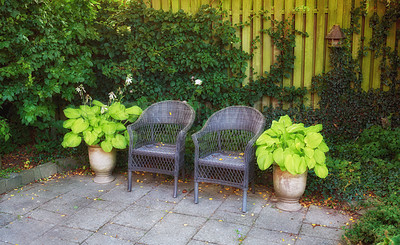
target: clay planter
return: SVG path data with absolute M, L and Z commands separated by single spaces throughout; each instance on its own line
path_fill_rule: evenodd
M 307 170 L 304 174 L 293 175 L 286 171 L 282 171 L 278 165 L 274 164 L 273 167 L 273 179 L 275 194 L 277 199 L 276 208 L 286 211 L 298 211 L 303 207 L 299 203 L 299 199 L 303 194 L 305 190 L 307 178 Z
M 95 177 L 93 181 L 97 183 L 107 183 L 112 182 L 115 178 L 116 177 L 112 176 L 112 172 L 116 164 L 116 150 L 114 149 L 110 152 L 105 152 L 100 146 L 96 145 L 94 146 L 88 146 L 89 160 L 91 169 L 95 172 Z

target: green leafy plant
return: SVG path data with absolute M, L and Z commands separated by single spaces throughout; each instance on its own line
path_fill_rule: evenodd
M 63 127 L 71 130 L 72 131 L 65 134 L 62 144 L 63 147 L 76 147 L 81 144 L 82 139 L 89 145 L 95 145 L 100 144 L 101 148 L 106 152 L 111 152 L 114 148 L 121 149 L 125 149 L 129 141 L 129 136 L 127 132 L 125 124 L 129 122 L 134 122 L 142 112 L 141 108 L 137 106 L 133 106 L 128 108 L 116 99 L 116 95 L 111 91 L 109 104 L 106 105 L 99 101 L 95 100 L 91 101 L 91 105 L 84 104 L 76 108 L 69 107 L 64 110 L 64 114 L 69 119 L 64 122 Z M 82 95 L 84 88 L 79 86 L 76 90 Z M 130 78 L 127 78 L 127 83 L 124 85 L 129 85 Z M 86 96 L 86 100 L 90 100 L 90 96 Z M 122 90 L 119 94 L 123 94 Z
M 0 139 L 4 139 L 2 140 L 6 141 L 11 137 L 10 133 L 10 129 L 8 124 L 5 119 L 1 119 L 1 116 L 0 118 Z
M 313 169 L 318 177 L 325 178 L 328 174 L 328 170 L 325 163 L 326 159 L 325 153 L 329 151 L 329 149 L 324 140 L 322 135 L 319 133 L 322 129 L 322 125 L 319 124 L 305 128 L 303 123 L 293 124 L 289 116 L 285 115 L 285 116 L 280 117 L 279 121 L 273 121 L 271 127 L 262 134 L 256 141 L 257 148 L 256 153 L 258 165 L 261 170 L 265 170 L 274 163 L 278 164 L 282 171 L 287 171 L 294 175 L 303 173 L 309 169 Z

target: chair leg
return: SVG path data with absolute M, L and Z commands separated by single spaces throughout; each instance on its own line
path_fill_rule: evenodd
M 255 193 L 255 181 L 253 180 L 251 184 L 252 192 L 254 195 Z
M 131 192 L 132 188 L 132 171 L 129 171 L 128 169 L 128 191 Z
M 245 213 L 247 212 L 247 188 L 243 189 L 243 201 L 242 208 L 242 212 Z
M 173 197 L 176 198 L 177 196 L 178 182 L 178 180 L 179 172 L 175 174 L 174 177 L 174 192 Z
M 194 191 L 194 203 L 197 204 L 198 204 L 198 190 L 199 186 L 198 182 L 195 182 Z

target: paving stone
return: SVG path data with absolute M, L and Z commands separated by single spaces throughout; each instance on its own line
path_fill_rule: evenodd
M 35 241 L 36 242 L 40 243 L 42 241 L 46 243 L 43 244 L 48 244 L 47 239 L 50 241 L 54 241 L 56 243 L 52 243 L 55 244 L 64 243 L 68 244 L 73 243 L 80 243 L 84 241 L 94 233 L 86 230 L 85 230 L 67 227 L 59 225 L 58 225 L 53 228 L 44 234 L 42 237 Z
M 55 212 L 66 215 L 72 215 L 82 209 L 86 207 L 94 201 L 85 197 L 79 197 L 71 196 L 73 197 L 63 196 L 65 195 L 58 197 L 51 200 L 41 206 L 41 208 L 50 211 Z
M 295 245 L 337 245 L 344 244 L 346 243 L 342 243 L 338 240 L 332 240 L 328 239 L 320 238 L 305 236 L 300 236 L 300 239 L 297 239 Z
M 30 244 L 30 242 L 43 235 L 47 231 L 54 227 L 54 224 L 49 223 L 27 218 L 21 218 L 1 228 L 0 229 L 0 241 L 16 244 Z
M 289 233 L 298 234 L 300 230 L 305 214 L 306 209 L 302 209 L 301 211 L 295 212 L 288 212 L 277 209 L 270 206 L 266 206 L 260 213 L 258 218 L 255 223 L 256 227 L 270 230 L 281 231 Z
M 40 237 L 35 240 L 32 241 L 28 244 L 33 245 L 45 245 L 49 244 L 66 245 L 77 245 L 78 243 L 67 241 L 63 240 L 59 238 L 52 238 L 44 237 Z
M 18 217 L 17 215 L 5 213 L 0 212 L 0 227 L 2 227 L 17 219 Z
M 217 210 L 211 217 L 211 219 L 217 220 L 221 220 L 225 222 L 233 223 L 238 224 L 249 226 L 252 226 L 256 219 L 259 216 L 251 213 L 235 213 Z
M 138 229 L 130 227 L 120 225 L 112 223 L 109 223 L 102 227 L 98 232 L 100 234 L 108 236 L 112 236 L 121 239 L 126 240 L 131 242 L 135 242 L 139 240 L 146 232 L 145 230 Z
M 69 217 L 63 214 L 52 212 L 44 209 L 38 208 L 29 213 L 24 216 L 31 218 L 32 218 L 36 220 L 57 224 L 61 222 L 65 222 L 67 219 Z
M 296 239 L 297 236 L 295 235 L 283 232 L 267 230 L 259 228 L 253 227 L 247 235 L 242 244 L 244 245 L 265 244 L 271 245 L 280 244 L 284 244 L 286 245 L 291 244 L 291 245 L 295 244 Z
M 189 195 L 185 198 L 183 198 L 173 210 L 173 212 L 177 213 L 193 215 L 194 216 L 199 216 L 208 218 L 209 217 L 214 213 L 217 208 L 221 205 L 223 201 L 209 198 L 208 199 L 204 198 L 199 198 L 199 203 L 195 205 L 194 201 L 193 196 Z
M 98 210 L 94 209 L 87 208 L 83 208 L 72 216 L 65 222 L 65 226 L 83 229 L 91 231 L 96 231 L 105 224 L 113 217 L 116 215 L 116 214 L 117 213 L 103 210 L 100 213 Z
M 220 210 L 242 214 L 243 214 L 242 209 L 242 196 L 234 195 L 230 195 L 224 199 L 224 201 L 220 207 L 217 209 Z M 267 201 L 258 197 L 253 194 L 252 194 L 248 196 L 247 205 L 247 213 L 250 213 L 257 214 L 260 212 L 267 202 Z
M 119 212 L 125 209 L 130 205 L 126 203 L 124 203 L 104 200 L 100 198 L 96 199 L 95 199 L 86 207 L 100 210 L 98 211 L 105 210 L 115 212 Z
M 339 228 L 346 225 L 349 221 L 350 217 L 339 213 L 338 211 L 331 209 L 328 208 L 311 205 L 308 211 L 304 222 L 311 224 L 314 224 L 325 225 L 329 227 L 335 227 Z
M 9 195 L 4 198 L 8 198 L 6 199 L 1 202 L 1 211 L 5 213 L 13 214 L 18 215 L 24 215 L 34 209 L 40 206 L 40 205 L 48 200 L 48 198 L 44 198 L 40 197 L 30 194 L 23 192 L 25 193 L 18 193 Z
M 97 233 L 96 233 L 90 237 L 83 243 L 81 244 L 88 245 L 97 245 L 101 244 L 114 245 L 128 245 L 132 244 L 131 242 L 120 239 L 113 237 L 104 235 Z
M 193 239 L 187 244 L 190 245 L 212 245 L 217 243 L 206 242 L 204 241 L 193 240 Z
M 177 204 L 176 203 L 172 203 L 167 201 L 163 201 L 158 199 L 153 199 L 151 196 L 145 195 L 137 201 L 136 200 L 135 204 L 146 207 L 158 210 L 165 210 L 169 211 L 173 209 L 174 209 Z
M 203 217 L 192 216 L 190 215 L 186 215 L 175 213 L 168 213 L 163 219 L 162 221 L 167 223 L 171 223 L 175 225 L 175 224 L 181 226 L 191 226 L 199 228 L 207 221 L 207 219 Z
M 177 225 L 177 224 L 162 220 L 160 223 L 158 223 L 139 240 L 140 243 L 144 243 L 150 245 L 166 245 L 175 244 L 173 245 L 187 244 L 193 235 L 196 233 L 197 229 L 194 227 L 187 225 L 186 226 L 181 224 Z
M 167 212 L 153 209 L 137 205 L 133 205 L 123 211 L 111 220 L 113 223 L 122 225 L 141 229 L 145 230 L 149 230 L 167 214 Z
M 219 244 L 237 244 L 239 238 L 246 235 L 250 229 L 250 227 L 246 226 L 213 220 L 208 220 L 205 224 L 201 229 L 194 237 L 194 239 L 207 242 L 211 242 Z
M 167 202 L 176 203 L 186 196 L 186 194 L 182 194 L 182 189 L 181 190 L 178 186 L 178 193 L 181 193 L 175 199 L 173 196 L 173 186 L 169 186 L 159 185 L 146 194 L 146 197 L 156 200 L 167 201 Z
M 119 186 L 104 194 L 100 196 L 104 200 L 120 202 L 127 203 L 131 204 L 138 200 L 146 194 L 153 189 L 153 187 L 148 185 L 140 185 L 143 187 L 136 188 L 129 192 L 127 190 L 124 186 Z
M 310 224 L 303 224 L 301 229 L 300 232 L 300 236 L 306 236 L 323 238 L 335 240 L 336 239 L 341 238 L 345 231 L 339 228 L 332 228 L 320 226 L 313 226 Z

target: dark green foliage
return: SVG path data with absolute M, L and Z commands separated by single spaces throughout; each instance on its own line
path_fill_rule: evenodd
M 4 105 L 2 114 L 6 115 L 10 111 L 17 111 L 23 124 L 33 124 L 43 129 L 49 126 L 49 122 L 54 121 L 57 104 L 63 101 L 72 101 L 75 87 L 78 83 L 93 84 L 92 57 L 92 49 L 86 44 L 97 37 L 96 32 L 92 25 L 93 20 L 96 16 L 91 1 L 82 0 L 60 1 L 3 0 L 0 7 L 0 105 Z
M 360 219 L 352 228 L 345 233 L 345 237 L 353 244 L 359 244 L 360 241 L 363 244 L 375 244 L 385 241 L 386 236 L 391 237 L 398 237 L 395 239 L 398 239 L 400 235 L 400 203 L 399 192 L 395 192 L 389 197 L 379 201 L 375 201 L 369 205 L 373 206 L 360 218 Z
M 240 40 L 235 35 L 236 29 L 230 26 L 229 22 L 222 20 L 221 15 L 217 10 L 204 5 L 197 13 L 192 15 L 181 11 L 175 13 L 149 8 L 139 0 L 117 6 L 103 4 L 99 16 L 107 16 L 107 18 L 101 17 L 98 23 L 98 28 L 101 38 L 98 43 L 99 51 L 96 56 L 96 62 L 102 74 L 102 79 L 116 86 L 130 73 L 133 77 L 132 92 L 126 95 L 126 100 L 135 101 L 143 97 L 148 101 L 153 102 L 170 99 L 184 100 L 189 101 L 195 91 L 194 80 L 199 79 L 203 81 L 202 92 L 196 98 L 202 112 L 209 115 L 212 110 L 220 109 L 228 105 L 241 104 L 240 87 L 245 77 L 246 61 L 251 57 L 239 48 L 229 47 Z M 102 90 L 102 94 L 108 91 Z
M 324 195 L 325 198 L 331 197 L 341 201 L 349 201 L 363 199 L 370 193 L 383 197 L 389 195 L 394 192 L 400 192 L 400 161 L 399 157 L 400 151 L 400 128 L 390 129 L 384 129 L 379 126 L 374 126 L 362 132 L 356 142 L 337 145 L 330 147 L 330 152 L 331 156 L 327 159 L 327 163 L 330 173 L 326 179 L 309 178 L 307 190 L 308 194 L 318 192 Z

